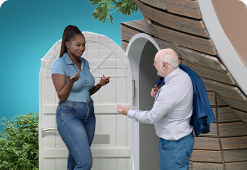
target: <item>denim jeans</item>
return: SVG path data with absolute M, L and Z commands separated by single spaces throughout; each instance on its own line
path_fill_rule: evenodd
M 92 156 L 90 147 L 94 136 L 95 128 L 95 119 L 94 108 L 92 98 L 88 103 L 82 102 L 75 102 L 71 101 L 59 102 L 57 109 L 56 115 L 57 127 L 59 133 L 62 139 L 66 145 L 69 151 L 67 167 L 67 170 L 90 170 L 92 165 Z
M 190 133 L 190 134 L 180 139 L 176 140 L 167 140 L 160 138 L 159 145 L 159 156 L 160 154 L 159 170 L 189 170 L 189 164 L 190 156 L 193 150 L 194 143 L 194 139 L 193 132 Z

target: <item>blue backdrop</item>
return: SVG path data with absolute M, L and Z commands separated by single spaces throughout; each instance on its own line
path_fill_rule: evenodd
M 86 0 L 10 0 L 5 2 L 4 2 L 0 9 L 0 71 L 1 75 L 0 80 L 0 118 L 5 117 L 8 119 L 20 114 L 26 114 L 28 111 L 33 112 L 39 110 L 39 72 L 41 64 L 40 60 L 58 40 L 62 39 L 63 30 L 68 25 L 76 25 L 82 31 L 89 31 L 107 36 L 121 46 L 121 42 L 120 23 L 130 21 L 143 19 L 142 15 L 139 11 L 131 16 L 125 16 L 115 12 L 113 13 L 114 21 L 112 25 L 109 20 L 104 24 L 96 20 L 91 16 L 95 7 L 94 7 Z

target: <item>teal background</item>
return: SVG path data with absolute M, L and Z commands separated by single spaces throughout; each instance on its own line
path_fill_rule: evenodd
M 68 25 L 75 25 L 82 31 L 87 31 L 105 35 L 121 46 L 121 42 L 120 23 L 130 21 L 143 19 L 143 15 L 139 11 L 131 16 L 124 16 L 114 11 L 113 16 L 114 20 L 112 25 L 108 19 L 105 24 L 104 24 L 96 20 L 91 16 L 95 7 L 94 7 L 86 0 L 10 0 L 3 3 L 0 9 L 0 78 L 0 118 L 5 117 L 8 119 L 20 114 L 26 114 L 28 111 L 33 112 L 39 110 L 39 72 L 41 64 L 40 60 L 58 40 L 62 39 L 63 30 Z

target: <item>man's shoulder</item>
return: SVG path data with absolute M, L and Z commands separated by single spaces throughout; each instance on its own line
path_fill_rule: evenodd
M 171 91 L 175 94 L 180 93 L 186 93 L 187 89 L 193 88 L 193 86 L 192 81 L 190 77 L 187 73 L 180 69 L 179 73 L 174 76 L 169 83 L 166 84 L 166 89 Z
M 191 82 L 191 78 L 190 77 L 186 72 L 179 68 L 179 69 L 178 73 L 174 76 L 173 76 L 171 80 L 173 80 L 168 82 L 172 85 L 174 85 L 177 84 L 175 85 L 182 84 L 184 82 Z

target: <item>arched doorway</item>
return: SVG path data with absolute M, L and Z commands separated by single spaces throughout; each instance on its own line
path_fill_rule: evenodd
M 153 65 L 154 61 L 154 56 L 160 49 L 157 43 L 151 37 L 146 34 L 138 34 L 133 36 L 129 43 L 127 48 L 126 53 L 129 59 L 132 73 L 132 81 L 134 82 L 132 88 L 134 88 L 135 97 L 133 99 L 133 110 L 151 110 L 153 105 L 154 99 L 150 94 L 151 90 L 154 86 L 159 77 L 157 74 L 157 71 Z M 133 121 L 133 169 L 136 170 L 142 170 L 159 169 L 159 159 L 158 146 L 159 138 L 155 132 L 154 125 L 150 124 L 143 124 Z

